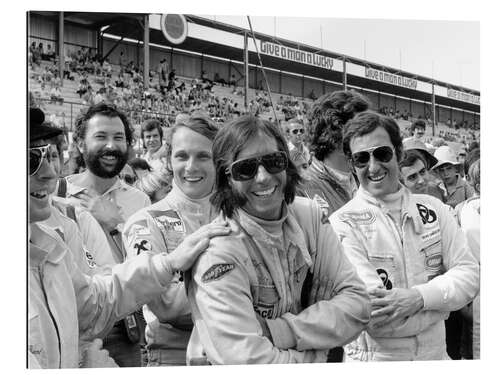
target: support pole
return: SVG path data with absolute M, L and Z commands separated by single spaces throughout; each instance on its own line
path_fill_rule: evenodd
M 59 29 L 58 42 L 59 64 L 59 75 L 62 87 L 64 84 L 63 75 L 65 64 L 64 42 L 64 12 L 59 12 Z
M 244 98 L 244 102 L 245 112 L 248 112 L 248 93 L 249 79 L 248 58 L 248 35 L 245 31 L 244 36 L 244 73 L 245 77 Z
M 346 63 L 346 59 L 344 55 L 343 57 L 343 90 L 346 91 L 347 89 L 347 76 Z
M 146 91 L 149 87 L 149 73 L 150 65 L 149 42 L 149 15 L 145 15 L 144 18 L 144 36 L 143 40 L 144 42 L 143 46 L 144 58 L 144 67 L 143 72 L 144 88 Z

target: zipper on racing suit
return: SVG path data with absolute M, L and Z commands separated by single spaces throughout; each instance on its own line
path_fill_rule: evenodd
M 41 287 L 50 317 L 53 322 L 57 337 L 58 341 L 59 357 L 59 364 L 58 368 L 61 368 L 62 364 L 62 353 L 61 340 L 59 331 L 58 326 L 55 319 L 50 307 L 43 281 L 44 277 L 43 273 L 43 269 L 41 265 L 38 267 L 38 271 L 40 279 L 40 283 Z

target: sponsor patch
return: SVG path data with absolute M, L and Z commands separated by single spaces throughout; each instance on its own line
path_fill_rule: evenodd
M 416 205 L 420 216 L 424 225 L 426 224 L 430 224 L 434 223 L 437 219 L 437 216 L 434 210 L 430 209 L 423 205 L 417 203 Z
M 152 247 L 149 241 L 145 239 L 137 239 L 134 243 L 133 247 L 136 251 L 136 253 L 138 256 L 141 252 L 146 251 L 151 251 L 152 249 Z
M 379 268 L 375 271 L 377 271 L 377 273 L 381 279 L 385 288 L 388 290 L 391 290 L 393 286 L 391 280 L 389 279 L 389 275 L 387 271 L 385 269 Z
M 233 263 L 219 263 L 221 264 L 216 264 L 210 267 L 202 276 L 202 280 L 204 283 L 221 279 L 223 275 L 224 275 L 231 271 L 235 268 L 235 264 Z
M 435 240 L 439 238 L 440 238 L 440 228 L 437 228 L 423 234 L 421 237 L 422 241 L 426 242 Z
M 424 267 L 428 276 L 428 280 L 431 280 L 442 273 L 443 258 L 441 252 L 441 245 L 440 241 L 438 241 L 422 249 L 422 253 L 423 251 L 425 256 L 424 261 Z
M 274 310 L 274 306 L 269 304 L 267 304 L 259 303 L 258 305 L 254 306 L 254 311 L 263 318 L 266 319 L 271 319 L 273 318 Z
M 345 212 L 340 214 L 339 217 L 340 220 L 346 222 L 351 222 L 360 225 L 367 225 L 371 224 L 375 222 L 375 216 L 373 212 L 369 210 L 364 210 L 366 211 L 359 211 Z
M 88 250 L 85 246 L 83 246 L 84 254 L 85 254 L 85 258 L 89 267 L 91 268 L 95 268 L 96 267 L 96 263 L 94 258 L 93 256 Z
M 182 220 L 175 210 L 168 210 L 166 211 L 148 211 L 153 218 L 156 224 L 162 229 L 168 232 L 174 231 L 175 232 L 184 233 L 185 231 L 184 225 Z

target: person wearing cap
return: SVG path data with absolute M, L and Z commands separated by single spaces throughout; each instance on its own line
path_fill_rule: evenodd
M 117 365 L 102 348 L 101 338 L 113 326 L 114 322 L 122 318 L 162 292 L 169 284 L 176 272 L 190 268 L 204 248 L 190 248 L 183 251 L 158 254 L 145 253 L 130 261 L 113 267 L 109 275 L 95 275 L 91 277 L 82 273 L 75 262 L 71 251 L 55 231 L 39 224 L 50 216 L 49 191 L 53 189 L 57 176 L 52 158 L 49 153 L 50 146 L 47 140 L 60 134 L 60 130 L 43 124 L 34 124 L 30 117 L 28 157 L 29 161 L 28 200 L 29 215 L 28 236 L 28 297 L 27 346 L 28 368 L 110 367 Z M 79 353 L 79 340 L 93 340 L 91 344 Z
M 428 194 L 440 199 L 443 203 L 445 198 L 444 193 L 437 184 L 433 182 L 431 177 L 428 172 L 430 168 L 436 164 L 437 160 L 427 149 L 427 148 L 423 142 L 414 138 L 408 138 L 403 141 L 403 157 L 399 164 L 401 171 L 401 181 L 412 193 L 421 194 Z
M 446 204 L 447 204 L 454 208 L 461 202 L 466 200 L 474 195 L 474 190 L 469 184 L 460 177 L 459 171 L 460 163 L 456 154 L 450 146 L 445 145 L 437 148 L 434 154 L 438 161 L 432 168 L 438 175 L 443 182 L 446 189 Z
M 437 199 L 425 194 L 414 194 L 399 182 L 399 162 L 402 157 L 403 147 L 399 126 L 392 118 L 370 111 L 365 111 L 358 114 L 346 124 L 343 135 L 344 154 L 349 158 L 360 182 L 360 187 L 352 200 L 331 215 L 329 219 L 343 246 L 346 254 L 364 283 L 371 297 L 372 311 L 369 326 L 357 339 L 345 346 L 346 360 L 355 361 L 441 360 L 447 358 L 444 321 L 450 312 L 461 308 L 472 300 L 479 290 L 479 266 L 465 244 L 465 238 L 449 208 Z

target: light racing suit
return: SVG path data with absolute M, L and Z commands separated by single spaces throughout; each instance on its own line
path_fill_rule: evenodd
M 201 363 L 204 357 L 212 364 L 235 364 L 325 362 L 328 349 L 350 342 L 364 329 L 369 319 L 370 308 L 365 287 L 345 255 L 337 237 L 329 225 L 321 223 L 321 210 L 314 201 L 297 196 L 290 206 L 283 205 L 282 218 L 276 222 L 277 234 L 271 234 L 241 209 L 237 210 L 234 217 L 228 220 L 233 231 L 230 235 L 212 238 L 206 252 L 200 255 L 192 270 L 191 276 L 187 275 L 188 295 L 195 325 L 187 350 L 188 364 Z M 265 336 L 262 323 L 268 327 L 272 341 Z
M 171 192 L 162 200 L 137 212 L 128 219 L 124 227 L 123 238 L 128 258 L 136 256 L 145 250 L 156 253 L 173 251 L 187 236 L 214 219 L 215 213 L 213 206 L 209 202 L 210 195 L 200 199 L 190 199 L 174 183 Z M 184 283 L 177 275 L 171 282 L 167 291 L 146 305 L 143 309 L 145 319 L 147 323 L 145 335 L 147 345 L 149 365 L 159 365 L 186 364 L 186 348 L 193 326 L 190 309 L 185 290 Z
M 28 347 L 30 367 L 51 368 L 73 368 L 79 366 L 79 338 L 85 341 L 90 341 L 94 338 L 101 337 L 113 326 L 114 322 L 122 318 L 162 292 L 173 277 L 170 266 L 164 255 L 143 254 L 137 259 L 113 267 L 110 275 L 96 275 L 90 277 L 82 273 L 74 261 L 70 250 L 55 231 L 35 223 L 29 225 L 29 252 L 28 275 L 29 288 L 28 305 Z
M 401 360 L 432 360 L 447 359 L 444 322 L 450 311 L 458 310 L 473 299 L 479 288 L 479 266 L 466 245 L 465 238 L 449 208 L 437 199 L 428 195 L 414 194 L 404 187 L 402 198 L 402 227 L 398 229 L 383 204 L 361 187 L 354 198 L 329 218 L 333 228 L 338 234 L 346 253 L 369 290 L 376 287 L 397 288 L 415 288 L 422 294 L 424 302 L 424 308 L 414 315 L 391 323 L 376 329 L 370 326 L 354 341 L 344 348 L 349 359 L 366 361 Z

